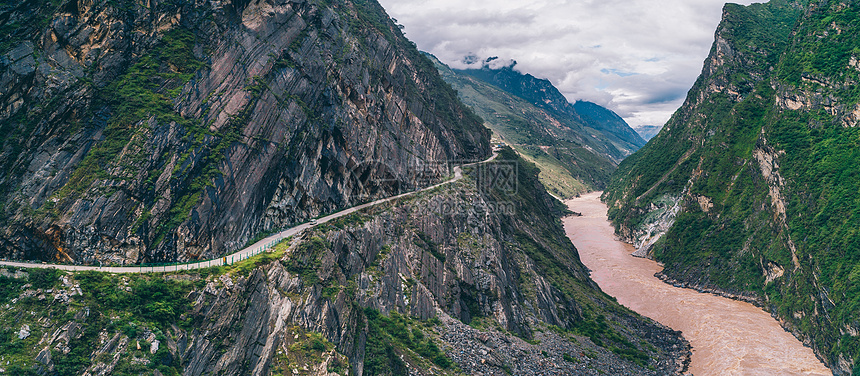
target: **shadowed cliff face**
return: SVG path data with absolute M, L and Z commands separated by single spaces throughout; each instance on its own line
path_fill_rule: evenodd
M 213 257 L 238 248 L 259 233 L 281 228 L 324 213 L 432 183 L 451 173 L 447 164 L 426 162 L 473 160 L 489 155 L 488 134 L 477 117 L 459 103 L 453 91 L 441 81 L 432 64 L 417 52 L 375 2 L 238 1 L 202 2 L 80 1 L 37 2 L 0 8 L 4 30 L 13 30 L 0 60 L 0 121 L 2 129 L 0 156 L 0 218 L 0 252 L 7 257 L 91 263 L 140 263 Z
M 688 95 L 687 101 L 645 147 L 621 163 L 603 198 L 610 206 L 610 215 L 620 236 L 640 247 L 640 253 L 664 262 L 666 278 L 707 291 L 715 291 L 764 306 L 832 368 L 835 374 L 860 374 L 860 236 L 856 231 L 860 210 L 860 192 L 857 178 L 860 98 L 856 89 L 860 76 L 857 4 L 844 1 L 772 2 L 747 6 L 727 5 L 709 57 L 705 60 L 702 74 Z

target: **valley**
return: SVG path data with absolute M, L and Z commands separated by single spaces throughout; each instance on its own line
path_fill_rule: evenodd
M 767 313 L 749 303 L 671 285 L 656 277 L 663 268 L 654 261 L 630 256 L 636 250 L 632 245 L 618 241 L 606 216 L 607 207 L 600 200 L 598 191 L 566 202 L 569 209 L 583 215 L 564 218 L 566 232 L 578 250 L 584 264 L 592 271 L 591 276 L 603 291 L 615 297 L 619 303 L 672 328 L 681 331 L 693 347 L 689 372 L 696 376 L 721 375 L 831 375 L 830 370 L 817 359 L 810 348 L 806 347 Z
M 460 99 L 484 119 L 485 123 L 501 141 L 515 149 L 522 157 L 538 166 L 540 170 L 539 178 L 541 182 L 552 195 L 567 199 L 586 192 L 605 188 L 612 173 L 620 161 L 646 143 L 616 114 L 609 110 L 589 102 L 568 103 L 558 90 L 548 81 L 515 71 L 512 67 L 492 69 L 486 66 L 479 70 L 454 70 L 438 61 L 434 56 L 428 56 L 434 61 L 443 79 L 455 89 Z

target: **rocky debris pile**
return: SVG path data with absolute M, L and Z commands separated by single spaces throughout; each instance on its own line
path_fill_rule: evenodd
M 646 369 L 621 360 L 618 356 L 605 348 L 595 345 L 587 337 L 567 335 L 563 336 L 548 330 L 534 332 L 534 340 L 528 341 L 512 335 L 494 330 L 479 330 L 450 317 L 442 312 L 438 312 L 443 325 L 439 328 L 440 338 L 447 347 L 446 355 L 467 374 L 476 375 L 603 375 L 657 375 L 676 374 L 678 367 L 667 359 L 660 359 L 655 369 Z M 689 354 L 678 349 L 683 358 L 688 359 Z
M 28 338 L 30 335 L 30 329 L 29 325 L 24 324 L 20 329 L 18 333 L 18 338 L 22 340 Z

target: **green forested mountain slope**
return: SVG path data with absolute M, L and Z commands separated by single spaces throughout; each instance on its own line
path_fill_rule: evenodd
M 752 300 L 771 310 L 784 324 L 813 348 L 837 374 L 857 373 L 860 362 L 860 149 L 860 85 L 860 6 L 855 2 L 834 1 L 794 2 L 776 0 L 746 7 L 727 4 L 712 50 L 701 75 L 683 105 L 650 143 L 619 165 L 604 196 L 620 235 L 667 266 L 663 273 L 670 278 Z
M 597 130 L 604 134 L 628 143 L 637 149 L 644 145 L 646 141 L 617 114 L 612 111 L 597 104 L 587 101 L 579 100 L 572 104 L 573 108 L 588 126 Z
M 523 74 L 514 69 L 516 62 L 509 66 L 496 69 L 490 67 L 488 63 L 496 58 L 491 58 L 486 61 L 481 69 L 454 70 L 457 74 L 470 76 L 492 85 L 539 108 L 543 109 L 554 116 L 568 118 L 572 120 L 566 126 L 582 137 L 582 142 L 593 148 L 599 153 L 605 154 L 618 161 L 623 159 L 644 145 L 645 141 L 618 116 L 606 109 L 589 102 L 570 103 L 564 95 L 547 79 L 540 79 L 530 74 Z
M 433 58 L 442 76 L 458 93 L 460 99 L 485 120 L 485 124 L 526 158 L 537 164 L 541 171 L 540 180 L 552 194 L 567 199 L 583 192 L 604 189 L 619 160 L 631 152 L 618 149 L 613 142 L 616 138 L 626 137 L 632 140 L 624 146 L 634 150 L 645 143 L 617 114 L 595 104 L 584 104 L 590 117 L 579 114 L 549 82 L 518 73 L 508 69 L 506 74 L 501 73 L 509 85 L 497 86 L 463 71 L 453 70 Z M 537 100 L 539 102 L 559 105 L 539 107 L 523 97 L 537 98 L 538 94 L 547 95 L 546 92 L 557 93 L 550 101 Z M 517 90 L 507 87 L 523 81 L 549 86 L 532 87 L 516 86 Z M 613 139 L 603 134 L 611 134 Z M 613 132 L 623 135 L 617 137 Z

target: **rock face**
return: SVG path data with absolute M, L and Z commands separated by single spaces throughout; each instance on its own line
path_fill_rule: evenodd
M 25 324 L 20 329 L 18 333 L 18 339 L 23 340 L 29 337 L 31 332 L 30 333 L 30 328 L 29 326 Z
M 489 154 L 488 135 L 479 118 L 457 101 L 455 93 L 440 79 L 432 64 L 417 52 L 375 2 L 314 2 L 281 0 L 194 2 L 75 0 L 46 2 L 36 0 L 0 6 L 0 17 L 12 37 L 4 41 L 0 66 L 0 165 L 0 252 L 5 257 L 86 263 L 124 264 L 214 257 L 236 249 L 261 232 L 279 229 L 318 215 L 435 182 L 450 173 L 448 161 L 483 159 Z
M 506 185 L 487 185 L 480 168 L 465 171 L 466 178 L 443 188 L 362 211 L 315 228 L 276 248 L 278 253 L 227 269 L 200 270 L 192 274 L 125 276 L 84 273 L 69 276 L 82 284 L 83 294 L 75 296 L 76 304 L 53 306 L 48 302 L 20 301 L 0 314 L 0 335 L 15 320 L 39 321 L 43 315 L 60 319 L 33 332 L 42 339 L 36 346 L 15 347 L 15 359 L 38 358 L 84 375 L 104 375 L 153 369 L 193 376 L 210 374 L 281 375 L 351 374 L 362 375 L 393 374 L 548 374 L 583 375 L 602 374 L 665 375 L 682 373 L 690 348 L 679 334 L 623 308 L 596 288 L 557 219 L 564 209 L 539 186 L 534 168 L 516 159 L 514 152 L 502 151 L 501 161 L 516 169 L 519 189 L 514 191 Z M 21 304 L 39 305 L 41 313 L 35 316 L 19 313 Z M 66 293 L 73 285 L 56 283 L 54 294 Z M 13 296 L 23 295 L 20 283 L 9 283 Z M 149 291 L 140 305 L 122 303 L 131 302 Z M 69 359 L 79 359 L 78 368 L 71 368 Z
M 610 206 L 610 216 L 623 239 L 641 246 L 640 251 L 666 264 L 664 279 L 750 301 L 765 307 L 840 375 L 860 373 L 860 338 L 854 328 L 860 328 L 860 315 L 856 308 L 860 301 L 860 239 L 855 230 L 860 213 L 856 154 L 858 97 L 854 89 L 860 80 L 858 68 L 857 4 L 842 1 L 772 2 L 745 7 L 727 4 L 709 57 L 686 101 L 654 139 L 620 165 L 603 197 Z

